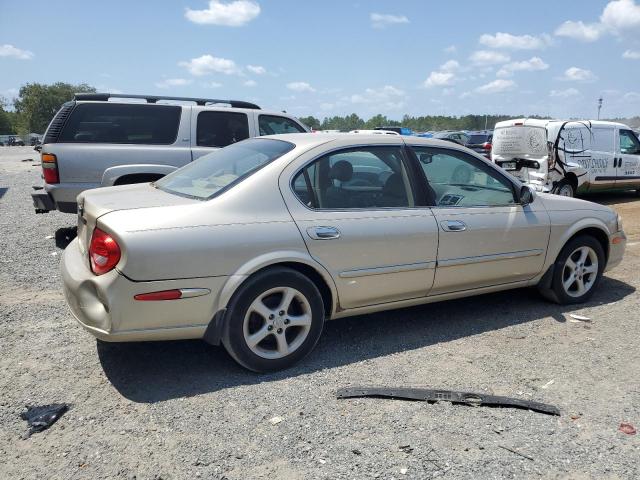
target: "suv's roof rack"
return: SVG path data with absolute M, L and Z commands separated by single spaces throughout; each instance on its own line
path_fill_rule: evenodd
M 107 101 L 111 98 L 120 98 L 143 99 L 150 103 L 155 103 L 160 100 L 190 101 L 202 106 L 209 104 L 227 104 L 234 108 L 259 109 L 261 108 L 257 105 L 249 102 L 233 100 L 210 99 L 202 98 L 181 97 L 169 96 L 157 96 L 141 95 L 123 94 L 101 93 L 74 93 L 74 100 L 95 101 Z

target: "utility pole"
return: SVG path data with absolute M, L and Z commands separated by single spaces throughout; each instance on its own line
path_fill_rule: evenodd
M 602 106 L 603 100 L 602 95 L 598 100 L 598 111 L 597 118 L 599 121 L 600 117 L 600 113 Z
M 486 113 L 485 118 L 485 124 L 484 129 L 486 132 L 487 128 L 487 120 L 488 116 Z

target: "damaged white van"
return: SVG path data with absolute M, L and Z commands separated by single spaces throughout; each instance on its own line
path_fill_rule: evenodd
M 610 189 L 635 189 L 640 195 L 640 142 L 632 130 L 624 124 L 604 121 L 574 120 L 570 121 L 531 119 L 516 119 L 497 123 L 494 132 L 491 159 L 497 164 L 538 191 L 554 193 L 565 196 L 574 196 L 579 193 Z

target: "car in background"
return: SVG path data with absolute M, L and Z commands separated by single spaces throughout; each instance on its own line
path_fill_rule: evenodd
M 75 94 L 74 100 L 64 104 L 55 116 L 46 131 L 40 149 L 44 185 L 31 194 L 36 214 L 56 210 L 68 213 L 77 212 L 76 196 L 85 190 L 106 186 L 152 182 L 212 151 L 251 137 L 284 133 L 308 132 L 308 128 L 294 117 L 285 113 L 264 111 L 257 105 L 245 101 L 100 93 Z
M 155 182 L 87 190 L 79 196 L 78 235 L 65 250 L 62 261 L 62 278 L 66 300 L 82 326 L 99 339 L 112 342 L 153 340 L 200 339 L 223 346 L 238 363 L 253 371 L 273 371 L 291 366 L 314 349 L 326 320 L 535 285 L 544 296 L 562 305 L 584 302 L 597 290 L 602 274 L 622 261 L 626 240 L 619 216 L 609 207 L 575 199 L 537 193 L 480 155 L 454 143 L 396 135 L 321 135 L 310 133 L 251 138 L 210 153 Z M 492 305 L 497 314 L 503 306 Z
M 7 141 L 6 145 L 9 146 L 25 146 L 25 144 L 23 140 L 19 137 L 14 136 L 10 136 Z
M 469 137 L 467 133 L 460 131 L 444 131 L 442 132 L 437 132 L 433 134 L 432 138 L 450 141 L 457 143 L 464 146 L 468 143 Z
M 465 144 L 466 147 L 488 158 L 491 158 L 491 154 L 493 137 L 493 131 L 480 131 L 476 132 L 467 132 L 468 140 Z
M 389 126 L 387 127 L 377 127 L 373 129 L 375 130 L 379 130 L 392 131 L 398 133 L 399 135 L 410 136 L 414 135 L 413 130 L 407 127 Z

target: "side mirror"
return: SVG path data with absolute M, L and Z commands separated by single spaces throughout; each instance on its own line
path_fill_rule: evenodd
M 530 187 L 525 185 L 521 187 L 519 194 L 519 200 L 520 204 L 524 206 L 532 203 L 535 199 L 535 191 Z
M 424 164 L 430 164 L 433 160 L 433 155 L 425 153 L 420 153 L 418 156 L 420 162 Z

